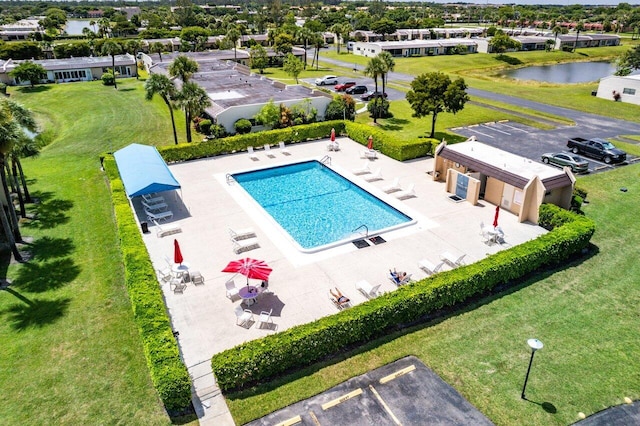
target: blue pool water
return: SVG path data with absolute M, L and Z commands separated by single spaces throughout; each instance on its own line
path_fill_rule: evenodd
M 317 161 L 309 161 L 302 163 L 236 174 L 232 176 L 299 245 L 303 250 L 316 249 L 339 241 L 357 239 L 358 235 L 355 230 L 363 224 L 367 226 L 369 235 L 412 222 L 412 218 L 389 205 Z

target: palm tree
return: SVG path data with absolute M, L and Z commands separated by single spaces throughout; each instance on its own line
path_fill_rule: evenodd
M 135 76 L 137 80 L 138 78 L 138 72 L 137 67 L 138 69 L 137 54 L 138 52 L 141 48 L 142 43 L 138 40 L 133 39 L 128 41 L 127 40 L 126 47 L 127 53 L 131 54 L 133 56 L 136 63 L 135 70 Z
M 377 108 L 374 108 L 374 123 L 377 123 L 377 116 L 378 94 L 378 77 L 383 74 L 384 66 L 383 61 L 377 56 L 370 59 L 366 66 L 364 70 L 364 74 L 374 79 L 375 93 L 374 104 Z
M 342 25 L 338 23 L 335 24 L 328 28 L 328 31 L 334 33 L 336 37 L 337 47 L 337 53 L 340 54 L 340 44 L 341 46 L 340 40 L 342 29 Z
M 580 32 L 584 30 L 584 26 L 583 22 L 578 22 L 575 28 L 576 32 L 576 37 L 574 43 L 574 53 L 577 48 L 578 37 L 579 37 Z
M 229 30 L 227 31 L 226 36 L 227 40 L 232 44 L 233 44 L 234 52 L 234 61 L 237 61 L 237 43 L 239 39 L 240 39 L 242 35 L 240 31 L 234 26 L 230 26 Z
M 393 71 L 395 68 L 395 62 L 391 54 L 387 51 L 383 51 L 376 56 L 381 60 L 383 66 L 382 69 L 382 73 L 381 77 L 382 83 L 382 94 L 386 93 L 386 83 L 388 78 L 388 73 Z
M 554 45 L 555 47 L 557 44 L 557 38 L 560 33 L 562 33 L 562 27 L 558 26 L 560 25 L 556 25 L 550 30 L 555 34 Z
M 198 71 L 198 63 L 184 55 L 180 55 L 170 64 L 168 70 L 171 77 L 178 77 L 185 85 L 189 79 L 194 73 Z
M 195 83 L 191 82 L 188 82 L 183 84 L 178 100 L 179 105 L 184 109 L 185 113 L 186 126 L 187 142 L 192 142 L 191 131 L 191 125 L 192 119 L 202 113 L 205 109 L 211 105 L 211 101 L 206 91 Z
M 157 53 L 159 54 L 160 62 L 162 62 L 162 52 L 164 51 L 165 47 L 162 42 L 153 42 L 149 47 L 149 52 L 152 53 Z
M 109 36 L 111 27 L 110 26 L 111 24 L 109 18 L 101 18 L 98 22 L 99 32 L 102 36 L 104 38 L 108 38 Z
M 303 44 L 305 53 L 304 56 L 304 68 L 306 71 L 307 63 L 307 48 L 309 41 L 313 39 L 314 33 L 310 29 L 306 27 L 301 27 L 297 32 L 296 36 L 297 40 Z
M 11 160 L 12 176 L 15 182 L 16 188 L 20 203 L 21 215 L 22 217 L 26 217 L 24 202 L 31 203 L 32 201 L 27 185 L 26 180 L 20 159 L 26 157 L 34 157 L 40 154 L 40 145 L 33 139 L 25 135 L 16 141 L 9 155 Z M 22 189 L 20 188 L 20 184 L 22 185 Z M 24 192 L 24 200 L 22 196 Z
M 147 100 L 151 100 L 156 93 L 161 97 L 169 109 L 171 120 L 175 145 L 178 144 L 178 140 L 177 135 L 174 115 L 173 111 L 176 107 L 174 101 L 177 97 L 177 90 L 173 81 L 169 79 L 166 75 L 160 74 L 152 74 L 146 81 L 144 85 Z
M 103 44 L 102 49 L 102 55 L 110 55 L 112 59 L 112 70 L 114 78 L 114 86 L 117 91 L 116 73 L 115 66 L 115 55 L 122 53 L 122 49 L 120 45 L 116 41 L 108 40 Z
M 324 43 L 324 40 L 321 33 L 315 31 L 312 41 L 313 46 L 315 47 L 314 60 L 312 63 L 312 67 L 313 66 L 313 62 L 315 62 L 316 68 L 317 71 L 319 68 L 319 49 L 323 47 Z

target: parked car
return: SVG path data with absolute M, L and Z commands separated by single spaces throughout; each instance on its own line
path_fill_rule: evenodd
M 376 96 L 378 97 L 382 97 L 386 98 L 387 96 L 387 94 L 379 91 L 378 92 L 372 91 L 370 91 L 361 96 L 361 99 L 367 101 L 368 101 L 375 98 Z
M 587 161 L 580 157 L 576 155 L 568 153 L 560 152 L 562 153 L 546 153 L 542 155 L 542 161 L 547 164 L 552 164 L 557 165 L 562 167 L 567 166 L 571 168 L 572 172 L 579 173 L 588 171 L 589 165 Z
M 356 85 L 346 89 L 346 93 L 349 94 L 361 94 L 369 92 L 367 86 L 361 85 Z
M 354 81 L 349 81 L 345 82 L 335 85 L 334 89 L 339 92 L 344 91 L 347 89 L 356 85 L 356 82 Z
M 623 162 L 626 161 L 626 152 L 616 148 L 614 145 L 605 139 L 597 138 L 588 139 L 577 137 L 568 140 L 567 147 L 570 148 L 573 153 L 578 154 L 578 153 L 604 161 L 606 164 Z
M 338 84 L 338 80 L 337 76 L 331 75 L 325 75 L 325 76 L 318 78 L 315 80 L 315 84 L 320 86 L 325 85 L 336 85 Z

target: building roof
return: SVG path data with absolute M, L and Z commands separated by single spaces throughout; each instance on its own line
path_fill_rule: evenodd
M 432 47 L 466 45 L 477 45 L 476 41 L 467 39 L 457 39 L 452 39 L 421 40 L 390 41 L 370 42 L 357 42 L 360 43 L 377 46 L 383 49 L 392 49 L 413 48 Z
M 438 155 L 446 159 L 462 164 L 470 170 L 482 173 L 496 178 L 510 185 L 523 189 L 533 177 L 538 176 L 547 190 L 566 186 L 571 184 L 571 179 L 564 171 L 502 150 L 476 141 L 467 141 L 457 144 L 444 146 Z
M 57 59 L 31 60 L 31 62 L 41 65 L 46 71 L 65 70 L 83 68 L 111 67 L 113 59 L 109 56 L 101 56 L 99 57 L 84 57 Z M 130 65 L 136 62 L 134 56 L 127 54 L 122 55 L 115 55 L 115 65 Z M 3 72 L 9 72 L 18 65 L 27 60 L 14 60 L 8 59 L 0 68 Z

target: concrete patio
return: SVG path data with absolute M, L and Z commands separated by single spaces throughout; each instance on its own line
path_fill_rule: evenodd
M 466 202 L 455 203 L 449 199 L 442 183 L 433 182 L 427 172 L 432 170 L 432 158 L 400 162 L 379 154 L 374 161 L 359 158 L 363 147 L 347 138 L 337 138 L 341 151 L 327 152 L 327 140 L 288 145 L 291 155 L 285 155 L 277 148 L 271 148 L 272 159 L 257 149 L 258 161 L 252 161 L 246 152 L 171 165 L 170 169 L 182 187 L 181 191 L 162 194 L 174 214 L 170 224 L 180 226 L 183 232 L 158 238 L 153 225 L 143 238 L 156 269 L 167 268 L 165 257 L 173 259 L 173 239 L 179 240 L 185 262 L 204 276 L 206 284 L 197 286 L 189 284 L 183 294 L 171 292 L 168 283 L 162 283 L 167 307 L 186 364 L 194 381 L 195 392 L 194 403 L 202 424 L 234 424 L 212 377 L 209 361 L 213 354 L 245 342 L 287 329 L 338 312 L 328 297 L 328 289 L 337 287 L 357 305 L 367 299 L 355 289 L 355 283 L 363 279 L 374 285 L 381 284 L 381 292 L 391 292 L 396 288 L 387 278 L 389 269 L 408 271 L 416 281 L 428 275 L 417 267 L 418 260 L 426 259 L 435 264 L 445 250 L 456 255 L 466 254 L 466 263 L 474 262 L 496 252 L 532 239 L 546 231 L 531 223 L 518 223 L 516 215 L 501 211 L 499 222 L 505 233 L 505 244 L 486 245 L 480 235 L 480 223 L 492 224 L 496 206 L 482 202 L 474 207 Z M 227 174 L 259 168 L 320 158 L 330 155 L 333 169 L 350 178 L 368 191 L 410 215 L 417 223 L 404 228 L 381 234 L 387 243 L 358 249 L 351 243 L 312 254 L 300 253 L 290 240 L 235 182 L 227 182 Z M 264 260 L 274 269 L 268 283 L 273 295 L 263 295 L 250 307 L 256 319 L 261 311 L 274 308 L 274 328 L 258 328 L 255 323 L 248 329 L 236 325 L 235 307 L 241 302 L 226 298 L 224 283 L 233 275 L 221 272 L 229 261 L 244 257 Z M 256 230 L 260 248 L 237 255 L 233 252 L 228 229 L 248 228 Z M 381 190 L 398 176 L 402 188 L 415 183 L 416 197 L 401 201 Z M 381 169 L 383 180 L 367 183 L 362 176 L 352 176 L 351 170 L 361 167 L 367 160 L 372 171 Z M 134 199 L 133 204 L 139 220 L 146 220 L 139 199 Z M 235 283 L 242 286 L 247 280 L 242 276 L 236 276 Z

